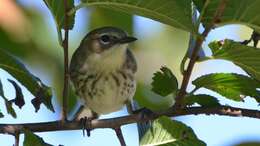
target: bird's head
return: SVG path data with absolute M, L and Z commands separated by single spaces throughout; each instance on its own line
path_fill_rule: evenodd
M 88 54 L 88 60 L 98 65 L 100 64 L 105 65 L 113 66 L 117 66 L 124 61 L 128 44 L 137 40 L 136 38 L 128 36 L 126 32 L 118 28 L 114 27 L 103 27 L 94 30 L 87 34 L 86 36 L 81 43 L 81 49 L 86 49 Z

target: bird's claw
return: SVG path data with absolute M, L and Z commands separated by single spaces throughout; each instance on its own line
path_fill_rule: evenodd
M 155 115 L 155 113 L 149 109 L 145 108 L 140 108 L 142 109 L 139 109 L 133 112 L 134 114 L 141 113 L 141 117 L 144 118 L 150 117 Z
M 87 136 L 90 137 L 90 131 L 93 130 L 89 127 L 91 127 L 91 121 L 94 119 L 87 117 L 82 118 L 80 120 L 82 125 L 83 135 L 84 137 L 85 135 L 85 130 L 87 132 Z

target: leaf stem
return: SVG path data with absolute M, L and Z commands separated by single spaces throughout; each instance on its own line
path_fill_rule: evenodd
M 196 29 L 199 30 L 200 23 L 202 22 L 202 19 L 206 10 L 207 7 L 210 1 L 211 0 L 206 0 L 203 7 L 198 19 L 198 21 L 196 23 Z
M 60 46 L 63 46 L 62 39 L 63 39 L 62 36 L 61 29 L 57 26 L 56 30 L 57 28 L 58 40 Z
M 195 39 L 195 35 L 194 33 L 190 33 L 189 45 L 184 57 L 183 58 L 180 66 L 180 70 L 182 74 L 183 75 L 184 75 L 185 69 L 185 65 L 187 61 L 187 60 L 189 57 L 189 51 L 191 51 L 194 46 Z M 198 21 L 197 18 L 197 11 L 195 6 L 192 2 L 192 21 L 193 25 L 197 26 L 196 25 Z M 198 33 L 198 29 L 196 27 L 196 29 Z
M 75 12 L 76 14 L 76 11 L 86 6 L 86 4 L 82 3 L 79 4 L 71 9 L 69 9 L 71 10 L 67 12 L 68 16 L 70 16 L 74 14 Z
M 214 25 L 219 19 L 224 11 L 226 5 L 226 1 L 228 0 L 222 0 L 219 5 L 215 13 L 211 23 L 207 26 L 201 35 L 196 36 L 196 40 L 193 50 L 192 48 L 192 53 L 191 58 L 188 65 L 187 69 L 184 73 L 182 82 L 181 86 L 180 91 L 176 98 L 176 102 L 174 106 L 175 110 L 176 108 L 180 108 L 184 105 L 182 105 L 183 101 L 182 102 L 184 95 L 185 97 L 187 87 L 190 79 L 193 68 L 198 58 L 198 54 L 204 40 L 207 36 L 208 34 L 214 26 Z M 202 9 L 206 9 L 206 7 L 205 7 Z M 202 15 L 199 17 L 203 17 Z M 204 10 L 203 10 L 201 11 L 206 11 Z
M 65 30 L 64 36 L 65 34 L 64 39 L 62 43 L 64 54 L 64 79 L 63 92 L 63 96 L 62 115 L 62 121 L 67 121 L 67 109 L 68 93 L 69 78 L 69 74 L 68 67 L 69 69 L 68 62 L 68 41 L 69 37 L 68 18 L 69 17 L 67 13 L 69 9 L 68 10 L 68 5 L 67 0 L 64 0 L 65 17 L 64 18 L 64 32 Z

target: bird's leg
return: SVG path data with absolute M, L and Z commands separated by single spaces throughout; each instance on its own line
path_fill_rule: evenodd
M 141 108 L 137 110 L 133 111 L 133 114 L 136 114 L 141 113 L 142 118 L 148 118 L 146 117 L 156 116 L 156 113 L 147 108 L 143 107 L 144 108 Z
M 134 111 L 132 105 L 131 101 L 127 101 L 126 103 L 127 111 L 129 114 L 133 114 Z
M 93 130 L 89 127 L 91 127 L 91 121 L 98 118 L 98 114 L 92 111 L 90 112 L 92 112 L 92 116 L 90 117 L 88 117 L 86 116 L 80 119 L 81 122 L 83 127 L 82 130 L 83 128 L 83 136 L 85 136 L 85 130 L 86 130 L 88 138 L 89 136 L 90 138 L 90 131 Z
M 132 105 L 132 102 L 128 100 L 125 104 L 126 104 L 127 110 L 129 114 L 136 114 L 141 113 L 142 117 L 143 118 L 153 116 L 155 115 L 155 113 L 149 109 L 145 108 L 145 107 L 135 110 L 134 109 Z

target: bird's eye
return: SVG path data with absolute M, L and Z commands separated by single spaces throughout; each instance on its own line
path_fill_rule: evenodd
M 102 43 L 107 44 L 110 42 L 110 37 L 107 35 L 103 35 L 103 37 L 102 35 L 100 39 Z

